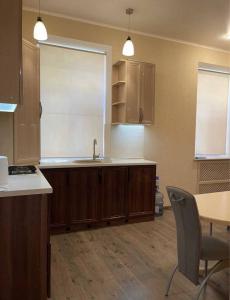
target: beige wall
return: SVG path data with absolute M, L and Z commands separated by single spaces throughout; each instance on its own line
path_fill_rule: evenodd
M 135 44 L 135 55 L 134 59 L 154 63 L 156 64 L 156 92 L 155 121 L 154 125 L 145 128 L 145 158 L 157 160 L 158 164 L 157 172 L 160 176 L 161 182 L 161 189 L 165 192 L 164 188 L 167 184 L 180 186 L 192 192 L 195 192 L 196 182 L 196 164 L 193 160 L 194 154 L 195 121 L 197 74 L 196 69 L 199 61 L 214 64 L 229 66 L 230 58 L 230 54 L 222 52 L 145 36 L 133 34 L 132 37 Z M 113 56 L 113 62 L 121 58 L 121 48 L 126 36 L 126 32 L 88 24 L 62 18 L 48 16 L 44 16 L 44 20 L 46 24 L 49 34 L 61 36 L 99 43 L 103 43 L 112 46 Z M 30 12 L 24 12 L 23 17 L 23 34 L 25 38 L 32 41 L 32 32 L 34 23 L 36 19 L 36 15 Z

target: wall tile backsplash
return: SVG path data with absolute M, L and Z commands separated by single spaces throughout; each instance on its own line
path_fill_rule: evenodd
M 144 156 L 144 126 L 140 125 L 119 125 L 117 126 L 112 126 L 111 133 L 111 157 L 116 158 L 143 158 Z

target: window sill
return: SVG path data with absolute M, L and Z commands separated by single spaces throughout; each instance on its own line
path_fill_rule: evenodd
M 195 156 L 194 159 L 196 161 L 211 160 L 230 160 L 230 156 L 229 154 L 227 155 L 205 155 Z

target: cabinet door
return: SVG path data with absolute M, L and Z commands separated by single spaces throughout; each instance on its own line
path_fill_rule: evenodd
M 128 205 L 127 197 L 128 167 L 104 167 L 102 170 L 102 190 L 100 210 L 101 212 L 101 220 L 107 220 L 122 219 L 127 217 L 127 203 Z
M 39 49 L 35 46 L 29 42 L 23 41 L 23 99 L 21 104 L 17 106 L 16 110 L 14 114 L 14 162 L 17 164 L 21 164 L 30 163 L 35 164 L 39 162 L 40 158 L 40 127 L 39 104 Z
M 42 172 L 52 187 L 53 188 L 53 192 L 52 194 L 48 194 L 49 207 L 50 221 L 50 228 L 56 230 L 60 229 L 63 230 L 67 227 L 68 223 L 68 209 L 67 211 L 68 205 L 68 191 L 67 182 L 68 176 L 67 178 L 68 171 L 64 169 L 45 169 L 47 170 L 41 169 Z
M 155 66 L 152 64 L 146 63 L 142 63 L 141 66 L 141 84 L 140 111 L 140 123 L 147 124 L 151 124 L 153 121 L 154 98 L 154 92 L 155 70 Z
M 155 184 L 155 167 L 151 166 L 134 166 L 129 168 L 129 184 L 128 189 L 129 189 L 128 193 L 129 203 L 129 217 L 151 216 L 154 217 L 153 210 L 154 212 Z
M 0 50 L 0 81 L 1 85 L 0 92 L 0 103 L 19 103 L 20 99 L 20 80 L 22 53 L 22 0 L 0 0 L 0 39 L 1 43 Z
M 139 123 L 140 111 L 139 112 L 140 102 L 140 68 L 141 64 L 139 62 L 129 61 L 127 63 L 127 84 L 126 115 L 126 122 L 129 123 Z
M 92 223 L 97 221 L 98 217 L 97 209 L 99 192 L 99 177 L 98 168 L 87 168 L 83 167 L 81 168 L 77 168 L 69 170 L 69 187 L 68 185 L 69 193 L 69 202 L 68 200 L 70 218 L 70 222 L 72 225 L 77 224 Z
M 45 196 L 41 195 L 29 195 L 27 196 L 21 196 L 1 198 L 0 205 L 0 230 L 1 234 L 0 253 L 0 264 L 1 268 L 0 275 L 0 300 L 47 300 L 46 292 L 47 284 L 47 244 L 49 241 L 47 234 L 47 200 Z

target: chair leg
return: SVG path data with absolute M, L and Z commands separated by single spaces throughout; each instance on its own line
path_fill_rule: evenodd
M 205 278 L 208 274 L 208 260 L 205 260 L 205 274 L 204 272 L 205 276 Z
M 169 291 L 173 278 L 175 273 L 178 268 L 178 265 L 176 265 L 172 272 L 167 285 L 165 296 L 168 296 Z
M 223 262 L 224 261 L 219 261 L 210 271 L 206 277 L 204 279 L 201 284 L 197 295 L 196 300 L 198 300 L 202 291 L 204 287 L 207 283 L 208 280 L 219 267 Z

